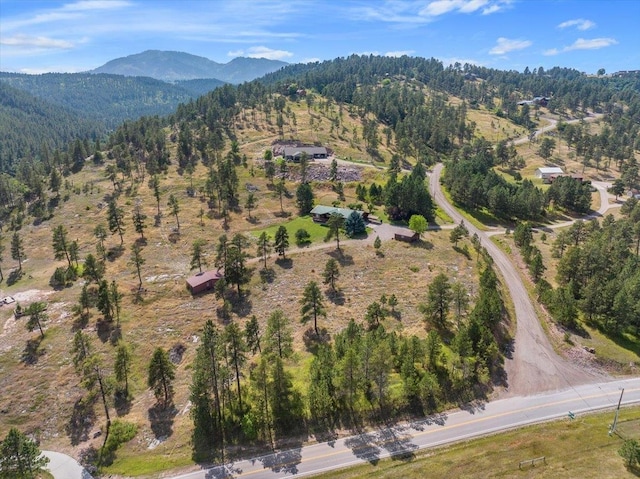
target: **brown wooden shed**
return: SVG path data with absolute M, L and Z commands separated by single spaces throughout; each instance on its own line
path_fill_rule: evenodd
M 222 279 L 222 274 L 218 271 L 211 270 L 199 273 L 191 277 L 186 280 L 187 286 L 190 292 L 194 295 L 213 289 L 218 280 Z

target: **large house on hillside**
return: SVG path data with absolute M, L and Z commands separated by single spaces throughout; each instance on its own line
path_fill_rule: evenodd
M 313 221 L 317 223 L 326 223 L 331 215 L 331 214 L 335 213 L 339 214 L 344 217 L 345 220 L 354 212 L 358 213 L 366 222 L 368 218 L 368 213 L 363 211 L 348 209 L 350 208 L 341 208 L 321 205 L 317 205 L 310 212 L 313 218 Z
M 323 159 L 328 157 L 328 152 L 325 147 L 307 146 L 298 146 L 294 147 L 284 147 L 284 156 L 285 160 L 290 161 L 299 162 L 303 154 L 307 153 L 306 154 L 309 159 Z

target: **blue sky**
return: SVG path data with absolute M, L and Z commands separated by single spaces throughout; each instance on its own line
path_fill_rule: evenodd
M 331 59 L 352 54 L 406 55 L 438 58 L 445 63 L 466 62 L 502 69 L 521 70 L 525 68 L 567 66 L 592 74 L 602 67 L 608 72 L 640 68 L 640 0 L 268 0 L 48 0 L 0 0 L 0 70 L 30 73 L 83 71 L 95 68 L 112 59 L 152 49 L 182 51 L 225 63 L 237 56 L 262 57 L 293 63 Z

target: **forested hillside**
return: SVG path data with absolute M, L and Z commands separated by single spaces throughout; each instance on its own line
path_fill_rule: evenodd
M 60 105 L 83 116 L 101 122 L 108 130 L 113 129 L 125 120 L 154 115 L 165 115 L 172 112 L 178 104 L 189 100 L 195 95 L 183 88 L 150 78 L 140 77 L 128 77 L 107 74 L 93 75 L 85 73 L 53 73 L 38 75 L 30 75 L 10 73 L 0 73 L 0 82 L 6 83 L 15 88 L 26 91 L 34 96 L 49 102 Z
M 26 92 L 14 88 L 0 80 L 0 172 L 14 172 L 16 160 L 22 158 L 40 158 L 44 150 L 52 152 L 63 148 L 77 138 L 95 139 L 105 133 L 105 129 L 101 122 L 92 119 L 59 105 L 52 104 L 40 98 L 35 97 Z

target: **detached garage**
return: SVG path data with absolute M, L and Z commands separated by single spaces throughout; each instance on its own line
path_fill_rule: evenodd
M 552 176 L 556 176 L 563 175 L 563 170 L 559 167 L 539 167 L 535 173 L 535 177 L 540 178 L 546 181 L 550 180 Z
M 194 295 L 210 290 L 214 289 L 216 283 L 222 278 L 222 274 L 217 271 L 206 271 L 197 274 L 187 279 L 187 289 Z

